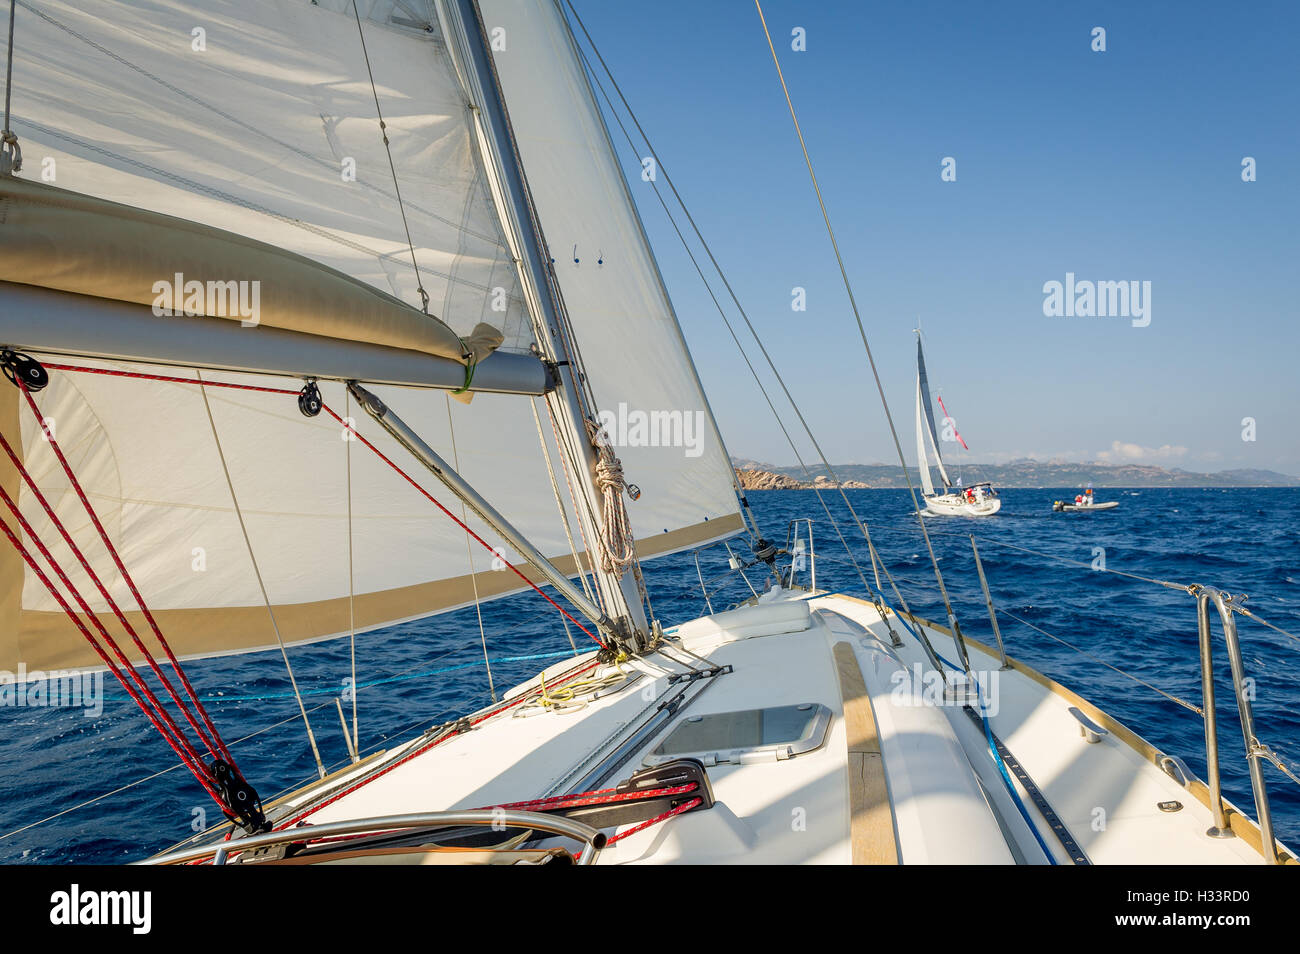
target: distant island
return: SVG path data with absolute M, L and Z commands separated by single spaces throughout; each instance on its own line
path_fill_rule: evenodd
M 1117 487 L 1155 488 L 1162 487 L 1300 487 L 1300 478 L 1268 470 L 1240 469 L 1203 473 L 1145 465 L 1117 465 L 1023 459 L 1003 464 L 964 464 L 959 470 L 966 486 L 981 481 L 991 481 L 996 487 L 1019 488 L 1067 488 L 1091 485 L 1098 488 Z M 733 458 L 732 463 L 744 489 L 809 489 L 813 487 L 833 487 L 834 483 L 822 466 L 809 467 L 813 482 L 801 468 Z M 844 464 L 831 466 L 846 488 L 901 488 L 906 486 L 900 466 L 881 464 Z M 919 473 L 911 468 L 910 475 L 915 484 L 919 479 Z

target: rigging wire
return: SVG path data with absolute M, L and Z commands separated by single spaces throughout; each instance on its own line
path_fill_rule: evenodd
M 14 55 L 14 37 L 16 6 L 16 0 L 11 0 L 8 33 L 5 95 L 3 127 L 0 131 L 0 174 L 6 175 L 18 172 L 22 169 L 22 157 L 21 148 L 17 137 L 10 128 L 12 88 L 12 78 Z
M 503 166 L 508 158 L 514 165 L 514 185 L 527 220 L 519 226 L 529 228 L 533 250 L 540 256 L 539 264 L 545 288 L 535 289 L 539 306 L 544 293 L 549 292 L 551 306 L 533 317 L 539 341 L 546 343 L 564 368 L 561 374 L 568 382 L 570 396 L 577 407 L 571 409 L 563 441 L 556 437 L 568 481 L 570 467 L 575 478 L 588 478 L 584 471 L 594 463 L 588 457 L 596 448 L 579 446 L 577 442 L 586 439 L 585 422 L 595 419 L 596 402 L 591 377 L 585 371 L 586 363 L 572 327 L 567 307 L 530 185 L 526 176 L 520 148 L 510 116 L 501 93 L 503 86 L 491 51 L 492 46 L 481 11 L 475 3 L 465 26 L 466 35 L 475 28 L 484 58 L 481 66 L 488 77 L 488 96 L 498 101 L 497 119 L 504 137 L 495 151 Z M 623 589 L 622 574 L 595 573 L 595 553 L 584 531 L 584 541 L 593 564 L 593 575 L 599 588 L 608 591 L 609 608 L 601 607 L 606 614 L 621 619 L 636 618 L 640 609 L 634 611 L 631 596 Z M 594 535 L 599 536 L 604 521 L 617 519 L 614 514 L 599 514 L 595 493 L 582 493 L 583 507 L 574 509 L 580 521 L 589 521 Z M 565 392 L 561 389 L 547 394 L 547 405 L 555 427 L 555 414 Z M 647 612 L 653 625 L 652 611 L 646 606 Z M 642 588 L 642 602 L 648 604 Z M 640 585 L 639 569 L 636 582 Z
M 493 702 L 498 701 L 487 646 L 472 547 L 470 538 L 466 536 L 467 557 L 482 648 L 490 695 Z M 459 472 L 460 466 L 455 436 L 450 395 L 444 394 L 449 426 L 449 431 L 455 469 Z M 461 507 L 463 520 L 469 520 L 466 504 L 462 501 Z
M 251 542 L 229 470 L 211 409 L 204 380 L 196 368 L 196 378 L 213 435 L 216 448 L 231 497 L 232 502 L 256 578 L 258 582 L 278 645 L 296 698 L 320 777 L 324 778 L 326 773 L 312 727 L 308 717 L 276 618 Z
M 1116 570 L 1106 567 L 1098 567 L 1094 568 L 1091 564 L 1013 544 L 991 537 L 981 536 L 980 540 L 986 540 L 992 544 L 1044 557 L 1087 569 L 1093 572 L 1102 572 L 1138 580 L 1171 589 L 1190 593 L 1194 591 L 1194 585 L 1184 584 L 1143 576 L 1139 574 Z
M 963 656 L 965 655 L 955 614 L 924 521 L 920 504 L 908 470 L 902 447 L 884 391 L 883 386 L 865 330 L 843 259 L 841 255 L 792 100 L 763 13 L 760 0 L 754 1 L 788 107 L 837 261 L 842 279 L 873 376 L 901 467 L 921 528 L 948 617 Z
M 1243 606 L 1238 602 L 1234 602 L 1232 608 L 1237 612 L 1293 640 L 1300 642 L 1300 636 L 1279 627 L 1260 617 L 1250 610 Z
M 539 441 L 539 447 L 546 466 L 557 509 L 577 572 L 585 594 L 590 601 L 597 602 L 584 570 L 572 533 L 572 529 L 560 495 L 553 464 L 545 440 L 536 406 L 536 399 L 530 397 L 529 402 Z
M 812 474 L 791 436 L 773 402 L 703 271 L 693 251 L 690 247 L 656 184 L 652 183 L 655 194 L 715 306 L 723 322 L 762 394 L 778 425 L 823 508 L 847 554 L 856 567 L 856 560 L 838 524 Z M 635 144 L 590 64 L 587 60 L 584 52 L 580 49 L 581 54 L 595 84 L 609 106 L 612 115 L 634 150 Z M 870 589 L 860 568 L 856 568 L 868 593 Z M 733 481 L 740 490 L 740 497 L 744 499 L 743 488 L 739 488 L 739 480 L 733 475 Z M 757 523 L 750 513 L 750 520 L 757 534 Z M 746 503 L 745 510 L 750 511 Z
M 1200 716 L 1204 716 L 1204 710 L 1200 707 L 1171 694 L 1117 667 L 1071 643 L 1046 631 L 1004 608 L 999 608 L 998 612 L 1045 636 L 1114 671 L 1138 683 Z
M 546 444 L 534 398 L 530 398 L 529 403 L 538 436 L 540 452 L 545 462 L 557 510 L 584 593 L 593 603 L 597 602 L 584 570 L 572 533 L 567 513 L 563 504 L 549 451 Z M 579 653 L 567 620 L 561 615 L 566 634 L 575 655 Z
M 97 374 L 109 376 L 160 381 L 191 386 L 198 384 L 203 392 L 206 403 L 206 388 L 219 388 L 295 396 L 300 392 L 289 389 L 229 382 L 203 380 L 200 374 L 197 379 L 143 372 L 134 372 L 105 368 L 51 363 L 43 364 L 48 369 Z M 425 498 L 435 505 L 439 510 L 490 552 L 495 552 L 490 544 L 461 521 L 426 489 L 374 445 L 327 404 L 321 403 L 322 410 L 351 433 L 359 441 Z M 504 561 L 506 566 L 528 586 L 567 616 L 577 627 L 594 641 L 602 645 L 599 639 L 573 617 L 516 566 L 509 561 Z
M 51 522 L 134 643 L 175 704 L 181 711 L 212 757 L 229 759 L 229 754 L 221 744 L 214 726 L 186 680 L 191 700 L 212 733 L 212 739 L 206 734 L 188 705 L 180 698 L 176 690 L 89 562 L 82 550 L 72 538 L 63 521 L 58 517 L 42 491 L 7 440 L 0 434 L 0 446 L 8 456 L 17 473 L 21 475 Z M 97 616 L 92 616 L 92 621 L 105 643 L 113 648 L 120 660 L 178 738 L 184 738 L 183 733 L 146 687 Z M 97 528 L 103 533 L 103 529 L 58 445 L 44 424 L 33 400 L 24 386 L 23 391 L 30 401 L 33 412 L 45 431 L 46 439 L 62 463 L 74 489 L 87 505 L 88 512 Z M 90 614 L 87 603 L 52 558 L 47 556 L 47 560 L 84 611 Z M 132 581 L 124 574 L 137 598 L 138 605 L 144 606 Z M 199 752 L 186 740 L 191 756 L 199 761 Z M 118 556 L 105 534 L 104 539 L 116 561 Z M 183 672 L 171 656 L 173 670 L 183 676 Z M 157 632 L 170 657 L 170 648 Z M 29 530 L 29 535 L 44 550 L 43 546 Z M 7 493 L 3 499 L 9 504 Z
M 16 0 L 11 0 L 8 32 L 5 99 L 3 131 L 6 143 L 11 130 L 10 125 L 12 86 L 12 75 L 14 55 L 14 38 L 16 7 Z
M 477 713 L 441 727 L 446 730 L 436 733 L 426 741 L 416 741 L 404 755 L 366 775 L 350 785 L 307 807 L 290 818 L 276 823 L 275 830 L 283 830 L 295 825 L 302 820 L 448 740 L 472 729 L 482 723 L 507 712 L 522 704 L 537 691 L 535 687 L 519 693 L 515 696 Z M 555 685 L 563 685 L 597 668 L 600 664 L 597 659 L 588 663 L 576 666 L 560 676 Z
M 400 674 L 368 680 L 356 686 L 357 691 L 375 687 L 473 669 L 480 663 L 476 660 L 464 663 L 416 672 L 410 670 L 420 667 L 409 667 Z M 257 702 L 296 698 L 293 692 L 246 695 L 208 695 L 209 702 L 228 703 Z M 496 657 L 496 663 L 509 663 L 570 657 L 569 649 L 555 652 L 537 653 Z M 317 696 L 337 693 L 338 686 L 331 683 L 321 687 L 301 689 L 301 696 Z M 423 660 L 421 664 L 452 654 L 450 651 Z M 104 701 L 120 701 L 121 697 L 107 696 Z M 455 652 L 466 647 L 456 647 Z
M 583 511 L 579 511 L 578 495 L 574 492 L 574 480 L 570 472 L 571 461 L 582 459 L 571 455 L 578 453 L 568 440 L 567 433 L 561 431 L 558 425 L 555 412 L 548 397 L 544 402 L 559 456 L 561 468 L 584 548 L 583 553 L 587 558 L 588 570 L 591 574 L 597 597 L 597 603 L 608 615 L 609 609 L 606 605 L 602 587 L 596 585 L 596 569 L 593 556 L 593 549 L 588 539 L 582 516 Z M 596 526 L 595 514 L 587 507 L 585 512 Z
M 489 552 L 496 552 L 490 544 L 480 535 L 475 532 L 464 522 L 460 520 L 428 491 L 354 428 L 348 428 L 363 444 L 451 520 L 459 526 Z M 515 565 L 505 559 L 505 567 L 509 569 L 536 592 L 567 616 L 576 625 L 594 641 L 603 646 L 600 640 L 563 608 Z M 322 409 L 337 421 L 343 423 L 338 414 L 326 404 L 322 404 Z
M 358 735 L 358 712 L 356 666 L 355 592 L 354 577 L 354 562 L 353 541 L 354 533 L 352 500 L 351 435 L 345 432 L 343 436 L 345 447 L 347 482 L 348 572 L 349 584 L 349 629 L 350 635 L 349 648 L 350 652 L 352 720 L 352 752 L 355 757 L 357 751 Z M 350 420 L 350 392 L 345 386 L 344 390 L 345 408 L 345 420 Z
M 122 666 L 116 664 L 41 569 L 17 535 L 5 524 L 0 527 L 34 573 L 134 701 L 228 818 L 250 825 L 251 815 L 236 804 L 238 799 L 252 797 L 257 817 L 261 812 L 254 792 L 247 786 L 226 746 L 176 658 L 56 439 L 48 428 L 28 387 L 17 382 L 61 467 L 131 593 L 188 694 L 194 708 L 213 738 L 209 741 L 188 704 L 181 699 L 152 654 L 109 593 L 19 457 L 0 435 L 14 468 L 31 489 L 50 520 L 125 629 L 143 657 L 214 759 L 212 766 L 203 762 L 200 754 L 138 673 L 118 644 L 1 486 L 0 497 L 100 634 L 104 644 L 112 649 Z
M 664 166 L 660 164 L 658 168 L 714 268 L 717 272 L 805 431 L 816 450 L 829 476 L 834 480 L 848 510 L 865 533 L 865 528 L 821 448 L 748 315 Z M 850 559 L 857 567 L 857 562 L 809 469 L 792 439 L 733 327 L 660 191 L 657 182 L 651 182 L 654 192 L 720 315 L 774 417 L 817 495 Z M 651 153 L 656 153 L 653 146 L 573 4 L 568 0 L 569 9 L 619 98 L 630 119 Z M 609 110 L 634 152 L 636 145 L 604 86 L 583 49 L 579 47 L 578 52 L 593 82 L 605 100 Z M 865 589 L 871 592 L 861 568 L 857 568 Z
M 386 124 L 383 118 L 376 86 L 366 44 L 356 0 L 351 0 L 364 59 L 374 100 L 383 142 L 390 167 L 397 202 L 407 240 L 423 312 L 428 315 L 429 296 L 423 285 L 404 204 L 402 198 Z
M 41 568 L 22 542 L 20 533 L 0 519 L 0 530 L 20 554 L 35 576 L 44 586 L 145 715 L 191 771 L 204 789 L 221 805 L 222 801 L 216 789 L 210 772 L 202 762 L 189 741 L 179 731 L 117 645 L 87 606 L 84 610 L 122 661 L 121 668 L 112 660 Z M 45 547 L 4 488 L 0 486 L 0 499 L 14 516 L 22 533 L 31 538 L 46 560 L 70 592 L 82 603 L 80 595 Z M 163 725 L 167 723 L 178 733 L 173 737 Z M 133 686 L 126 674 L 137 684 Z
M 138 779 L 112 790 L 13 830 L 0 834 L 0 841 L 109 798 L 186 766 L 182 761 L 167 768 Z M 284 719 L 230 742 L 232 747 L 278 727 L 297 720 L 298 716 L 294 715 Z M 312 712 L 330 705 L 322 703 L 307 711 Z

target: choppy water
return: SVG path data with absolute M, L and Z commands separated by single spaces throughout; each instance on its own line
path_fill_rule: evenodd
M 987 520 L 938 518 L 928 521 L 959 618 L 970 636 L 988 641 L 992 635 L 973 566 L 968 534 L 975 532 L 997 606 L 1175 696 L 1200 703 L 1194 601 L 1185 594 L 1089 568 L 1103 548 L 1107 568 L 1183 583 L 1199 582 L 1250 595 L 1249 607 L 1292 633 L 1300 628 L 1300 489 L 1100 490 L 1098 497 L 1122 502 L 1117 511 L 1079 515 L 1050 513 L 1050 503 L 1073 490 L 1006 490 L 1002 514 Z M 0 708 L 0 862 L 107 863 L 131 861 L 189 835 L 192 824 L 216 821 L 215 807 L 183 768 L 140 782 L 175 765 L 175 757 L 111 680 L 102 714 L 91 719 L 78 709 Z M 472 609 L 361 636 L 357 639 L 360 727 L 362 752 L 381 748 L 490 701 L 475 613 Z M 265 799 L 314 776 L 314 763 L 278 653 L 195 662 L 186 667 L 228 742 L 258 732 L 233 748 L 242 768 Z M 1200 718 L 1132 680 L 1004 615 L 1001 621 L 1008 652 L 1089 698 L 1165 751 L 1182 756 L 1202 777 L 1205 771 Z M 1300 643 L 1244 619 L 1240 623 L 1247 673 L 1256 679 L 1256 716 L 1259 735 L 1292 765 L 1300 765 Z M 914 611 L 942 620 L 935 584 L 905 490 L 857 490 L 848 492 Z M 484 610 L 497 688 L 523 681 L 550 660 L 524 657 L 572 651 L 556 615 L 535 593 L 492 603 Z M 326 766 L 342 767 L 347 757 L 335 702 L 349 673 L 348 640 L 290 650 Z M 775 491 L 749 494 L 768 535 L 783 540 L 788 519 L 813 516 L 819 586 L 861 595 L 863 588 L 813 491 Z M 705 612 L 693 556 L 688 552 L 649 563 L 646 574 L 656 612 L 668 624 Z M 1226 795 L 1243 809 L 1253 805 L 1225 657 L 1217 655 L 1222 763 Z M 1266 770 L 1278 837 L 1300 848 L 1300 789 L 1270 766 Z M 725 551 L 715 546 L 700 557 L 706 582 L 725 576 L 712 596 L 717 610 L 748 595 L 745 584 L 726 572 Z M 870 580 L 869 563 L 838 493 L 825 497 Z M 1070 566 L 1007 548 L 1000 542 L 1038 550 L 1086 565 Z M 78 808 L 83 803 L 130 784 L 126 790 Z

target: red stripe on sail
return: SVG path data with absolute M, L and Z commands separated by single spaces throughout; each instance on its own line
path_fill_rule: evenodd
M 964 440 L 956 429 L 955 421 L 947 411 L 940 395 L 935 395 L 943 411 L 946 419 L 952 424 L 954 435 L 963 448 L 969 450 Z

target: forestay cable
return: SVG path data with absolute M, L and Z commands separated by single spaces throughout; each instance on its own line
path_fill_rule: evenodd
M 922 509 L 909 473 L 899 437 L 884 393 L 883 386 L 866 334 L 865 329 L 852 289 L 811 160 L 759 0 L 755 1 L 760 20 L 792 119 L 834 252 L 881 402 L 907 487 L 911 496 L 949 620 L 954 630 L 954 636 L 962 656 L 966 656 L 960 631 L 922 514 Z

